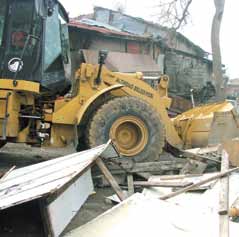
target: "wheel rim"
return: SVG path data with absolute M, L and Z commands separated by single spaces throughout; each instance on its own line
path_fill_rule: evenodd
M 123 116 L 115 121 L 112 126 L 110 130 L 110 137 L 112 140 L 116 145 L 120 153 L 125 156 L 134 156 L 138 154 L 143 151 L 148 142 L 148 130 L 144 122 L 140 119 L 134 116 Z

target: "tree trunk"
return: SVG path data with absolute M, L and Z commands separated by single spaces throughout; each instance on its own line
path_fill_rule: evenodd
M 217 101 L 221 101 L 221 100 L 225 99 L 224 82 L 223 77 L 222 64 L 221 59 L 220 38 L 220 31 L 222 19 L 224 11 L 225 0 L 214 0 L 215 8 L 216 8 L 216 12 L 213 19 L 211 37 L 212 52 L 213 58 L 213 79 L 215 80 L 216 92 Z

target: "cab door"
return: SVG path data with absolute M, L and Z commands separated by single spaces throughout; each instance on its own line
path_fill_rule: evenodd
M 34 1 L 30 0 L 8 0 L 8 6 L 6 28 L 5 33 L 6 39 L 5 43 L 4 68 L 2 77 L 6 78 L 27 80 L 36 81 L 38 80 L 39 67 L 41 55 L 40 54 L 41 41 L 40 39 L 42 30 L 40 17 L 36 14 Z

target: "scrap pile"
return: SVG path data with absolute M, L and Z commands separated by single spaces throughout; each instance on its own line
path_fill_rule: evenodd
M 222 145 L 206 148 L 183 151 L 186 161 L 179 174 L 169 175 L 154 175 L 143 181 L 137 181 L 133 179 L 138 176 L 128 173 L 128 198 L 122 202 L 114 196 L 107 198 L 115 202 L 120 202 L 119 204 L 100 216 L 86 224 L 66 234 L 67 237 L 81 236 L 85 237 L 136 236 L 160 236 L 164 233 L 170 236 L 224 236 L 238 236 L 239 218 L 239 189 L 238 185 L 239 177 L 239 158 L 237 156 L 239 149 L 239 140 L 235 139 Z M 143 188 L 142 193 L 137 193 L 133 194 L 135 190 L 140 190 L 139 187 Z
M 123 162 L 124 166 L 121 170 L 112 165 L 112 160 L 122 160 L 113 144 L 109 143 L 87 151 L 70 155 L 33 165 L 18 169 L 12 168 L 1 177 L 0 184 L 0 221 L 5 228 L 13 228 L 7 232 L 20 233 L 17 227 L 13 227 L 13 221 L 9 227 L 9 218 L 22 218 L 20 208 L 24 209 L 24 218 L 29 214 L 28 223 L 31 219 L 31 213 L 37 213 L 37 220 L 42 223 L 41 236 L 62 236 L 62 232 L 75 216 L 78 211 L 80 216 L 82 206 L 94 189 L 90 169 L 93 165 L 97 166 L 99 171 L 114 191 L 115 195 L 106 199 L 113 204 L 119 204 L 91 221 L 63 235 L 69 237 L 79 236 L 92 237 L 124 236 L 136 235 L 142 237 L 147 235 L 154 236 L 165 233 L 170 236 L 214 236 L 233 237 L 238 235 L 237 230 L 239 226 L 239 189 L 238 185 L 239 177 L 239 160 L 237 156 L 239 149 L 239 139 L 234 139 L 221 145 L 204 148 L 180 151 L 178 159 L 168 154 L 157 166 L 155 162 L 136 163 L 132 166 Z M 116 177 L 120 174 L 126 174 L 126 182 Z

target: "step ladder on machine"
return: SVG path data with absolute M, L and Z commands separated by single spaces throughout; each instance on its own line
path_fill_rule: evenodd
M 2 136 L 0 136 L 0 140 L 6 140 L 7 134 L 7 124 L 9 115 L 8 110 L 8 106 L 9 98 L 11 94 L 10 92 L 5 96 L 7 97 L 0 97 L 0 101 L 5 101 L 5 112 L 3 117 L 0 117 L 0 121 L 2 124 Z

